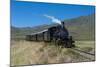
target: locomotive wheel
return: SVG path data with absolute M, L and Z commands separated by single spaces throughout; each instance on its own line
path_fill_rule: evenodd
M 59 39 L 56 40 L 56 45 L 59 46 L 61 45 L 61 40 Z
M 74 43 L 73 45 L 72 40 L 68 39 L 70 40 L 67 40 L 65 46 L 66 48 L 70 48 L 74 47 Z
M 72 47 L 75 47 L 75 44 L 72 44 Z
M 71 48 L 71 42 L 69 41 L 68 40 L 65 47 L 70 48 Z

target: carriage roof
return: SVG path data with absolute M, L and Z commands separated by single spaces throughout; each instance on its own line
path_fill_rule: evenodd
M 34 35 L 42 33 L 47 31 L 51 28 L 59 26 L 60 25 L 53 25 L 51 26 L 50 26 L 46 29 L 41 31 L 29 34 L 26 35 Z
M 48 29 L 45 29 L 45 30 L 34 33 L 33 33 L 27 35 L 34 35 L 42 33 L 48 31 Z

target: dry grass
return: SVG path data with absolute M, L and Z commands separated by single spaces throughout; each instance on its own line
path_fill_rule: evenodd
M 65 63 L 76 62 L 89 61 L 91 61 L 87 59 L 82 56 L 81 56 L 77 53 L 73 52 L 70 48 L 62 48 L 58 46 L 56 46 L 52 43 L 37 42 L 33 42 L 21 40 L 22 41 L 11 41 L 11 66 L 16 65 L 23 65 L 38 64 L 44 64 L 59 63 Z M 82 47 L 84 46 L 82 45 L 83 46 L 79 45 L 82 43 L 80 42 L 76 42 L 79 46 L 77 47 Z
M 76 47 L 77 47 L 84 51 L 89 52 L 95 53 L 95 41 L 76 41 Z

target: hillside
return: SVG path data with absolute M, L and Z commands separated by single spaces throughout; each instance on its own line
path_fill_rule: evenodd
M 49 28 L 50 27 L 58 25 L 56 24 L 53 24 L 49 25 L 43 25 L 32 27 L 24 27 L 20 28 L 12 26 L 11 27 L 11 38 L 14 39 L 21 39 L 25 38 L 25 35 L 37 32 L 44 30 Z
M 94 15 L 84 16 L 83 16 L 69 20 L 65 20 L 66 25 L 66 29 L 67 27 L 70 33 L 70 35 L 71 35 L 77 40 L 94 40 L 95 36 L 95 15 L 93 14 Z
M 66 28 L 69 30 L 70 34 L 71 35 L 72 35 L 75 40 L 94 40 L 95 28 L 95 15 L 94 14 L 92 15 L 86 16 L 82 16 L 77 18 L 66 20 L 64 20 L 65 24 L 66 24 Z M 36 32 L 41 31 L 55 25 L 58 25 L 56 24 L 52 24 L 50 25 L 44 25 L 33 27 L 29 27 L 19 28 L 11 26 L 11 38 L 24 38 L 26 34 L 28 34 Z

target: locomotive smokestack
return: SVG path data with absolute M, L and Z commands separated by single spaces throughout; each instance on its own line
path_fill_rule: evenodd
M 63 28 L 65 28 L 65 23 L 62 21 L 61 23 Z
M 65 22 L 63 21 L 61 22 L 64 33 L 65 31 L 67 36 L 68 35 L 69 35 L 68 31 L 65 26 Z

